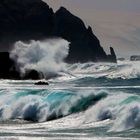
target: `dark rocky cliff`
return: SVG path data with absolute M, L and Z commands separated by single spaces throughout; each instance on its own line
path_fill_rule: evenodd
M 20 77 L 20 75 L 16 70 L 14 62 L 11 60 L 8 52 L 1 52 L 0 55 L 0 78 L 7 79 L 19 79 Z
M 34 39 L 39 39 L 46 38 L 50 33 L 52 29 L 52 25 L 53 17 L 54 14 L 51 8 L 45 3 L 40 0 L 0 0 L 0 47 L 6 46 L 5 50 L 12 45 L 11 44 L 18 40 L 22 40 L 24 41 Z
M 66 9 L 62 6 L 55 14 L 53 11 L 46 3 L 40 0 L 0 0 L 0 51 L 2 50 L 7 51 L 11 48 L 12 44 L 19 40 L 24 41 L 28 41 L 33 39 L 38 40 L 44 39 L 50 37 L 61 37 L 71 42 L 70 47 L 70 52 L 66 60 L 66 61 L 70 63 L 79 62 L 83 62 L 92 61 L 97 62 L 101 61 L 108 62 L 116 62 L 116 56 L 114 50 L 111 49 L 111 54 L 107 55 L 102 48 L 98 39 L 94 34 L 90 26 L 87 28 L 82 20 L 72 14 Z M 1 57 L 6 57 L 6 63 L 1 61 L 5 59 L 0 59 L 0 64 L 5 67 L 3 71 L 7 69 L 7 72 L 11 71 L 12 65 L 11 60 L 9 60 L 9 55 L 7 54 L 4 56 L 0 52 Z M 5 74 L 0 71 L 0 77 Z
M 113 48 L 111 46 L 110 49 L 110 55 L 107 56 L 108 61 L 112 60 L 110 61 L 116 63 L 117 63 L 117 57 Z
M 53 35 L 62 37 L 63 38 L 71 42 L 70 52 L 68 57 L 66 60 L 69 62 L 84 62 L 91 61 L 106 60 L 107 58 L 105 53 L 103 49 L 100 45 L 100 43 L 96 36 L 93 33 L 91 27 L 86 28 L 82 20 L 75 16 L 71 14 L 68 10 L 63 7 L 61 7 L 55 14 L 54 18 L 54 22 Z

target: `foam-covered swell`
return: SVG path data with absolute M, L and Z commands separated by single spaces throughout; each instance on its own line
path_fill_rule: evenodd
M 68 71 L 69 71 L 75 75 L 76 75 L 76 79 L 75 77 L 68 78 L 68 82 L 72 83 L 79 87 L 79 86 L 96 87 L 121 86 L 139 86 L 140 84 L 140 62 L 134 62 L 126 61 L 120 62 L 120 60 L 117 64 L 109 63 L 92 63 L 92 62 L 81 64 L 79 63 L 67 66 Z
M 59 39 L 47 39 L 49 40 L 39 41 L 30 41 L 29 43 L 25 43 L 20 41 L 16 42 L 13 49 L 10 54 L 10 57 L 14 60 L 16 64 L 17 70 L 19 70 L 22 76 L 25 75 L 26 72 L 30 70 L 35 70 L 39 72 L 41 77 L 42 78 L 46 78 L 50 76 L 50 75 L 54 75 L 61 71 L 64 71 L 65 67 L 64 65 L 65 65 L 63 61 L 65 57 L 67 57 L 69 50 L 69 42 L 65 41 L 67 40 Z
M 86 120 L 88 120 L 87 123 L 106 120 L 108 119 L 112 120 L 112 125 L 111 123 L 109 131 L 122 131 L 134 128 L 139 128 L 140 126 L 140 97 L 136 95 L 129 95 L 121 92 L 116 95 L 111 95 L 97 103 L 96 105 L 91 107 L 86 113 Z
M 140 99 L 139 95 L 135 94 L 131 94 L 120 91 L 121 92 L 116 92 L 112 90 L 105 91 L 101 90 L 100 91 L 92 90 L 72 90 L 74 91 L 68 90 L 51 90 L 41 89 L 31 90 L 33 89 L 21 90 L 16 89 L 14 90 L 0 90 L 0 120 L 2 121 L 11 120 L 15 120 L 19 119 L 36 122 L 43 122 L 53 120 L 60 118 L 65 117 L 72 114 L 76 114 L 80 118 L 81 122 L 79 125 L 82 127 L 88 125 L 91 127 L 96 127 L 91 125 L 97 122 L 102 122 L 105 120 L 110 120 L 109 127 L 107 131 L 109 132 L 113 131 L 117 132 L 140 127 Z M 66 120 L 66 121 L 62 122 L 67 124 L 67 118 L 61 120 Z
M 6 90 L 2 90 L 0 94 L 1 99 L 0 102 L 0 120 L 3 120 L 1 121 L 12 119 L 10 120 L 16 119 L 20 119 L 32 121 L 42 122 L 55 119 L 62 117 L 85 110 L 107 96 L 108 95 L 104 92 L 103 92 L 96 94 L 94 92 L 90 92 L 86 94 L 84 94 L 81 92 L 76 93 L 71 91 L 63 91 L 59 90 L 55 91 L 43 90 L 15 90 L 11 91 Z
M 78 63 L 71 65 L 68 66 L 68 70 L 72 72 L 73 73 L 84 76 L 94 76 L 94 78 L 102 77 L 106 77 L 111 79 L 115 79 L 119 78 L 123 79 L 127 79 L 140 78 L 140 62 L 138 61 L 133 62 L 131 61 L 122 61 L 124 62 L 118 61 L 118 63 L 117 64 L 113 63 L 95 63 L 91 62 L 82 64 L 80 63 Z

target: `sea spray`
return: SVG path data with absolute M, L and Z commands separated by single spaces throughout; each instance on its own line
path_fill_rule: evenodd
M 54 75 L 61 71 L 64 71 L 65 67 L 64 59 L 66 58 L 69 52 L 69 42 L 63 39 L 47 39 L 49 40 L 39 41 L 35 41 L 33 40 L 28 43 L 25 43 L 20 41 L 16 42 L 10 54 L 10 57 L 15 61 L 17 69 L 21 74 L 21 76 L 24 76 L 28 70 L 35 70 L 42 74 L 44 79 L 45 78 L 46 78 L 54 74 Z

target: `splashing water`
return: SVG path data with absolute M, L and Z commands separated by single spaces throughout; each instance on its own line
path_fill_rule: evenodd
M 51 74 L 56 74 L 61 71 L 64 71 L 65 67 L 64 59 L 67 57 L 69 50 L 69 42 L 65 41 L 67 40 L 59 39 L 50 39 L 52 40 L 36 41 L 29 41 L 31 42 L 27 44 L 20 41 L 16 42 L 13 49 L 10 54 L 10 56 L 16 63 L 17 68 L 21 73 L 23 75 L 29 70 L 35 70 L 43 74 L 44 77 L 46 77 L 50 75 Z

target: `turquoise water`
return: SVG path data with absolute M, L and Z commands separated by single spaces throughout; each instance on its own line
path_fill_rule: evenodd
M 38 139 L 36 140 L 44 139 L 89 139 L 102 140 L 136 139 L 140 139 L 140 87 L 139 62 L 134 63 L 128 62 L 119 62 L 118 65 L 110 64 L 96 64 L 92 63 L 68 65 L 67 68 L 72 74 L 60 74 L 60 76 L 49 80 L 50 86 L 38 86 L 34 85 L 35 81 L 27 80 L 29 81 L 0 80 L 0 139 L 6 138 L 8 139 L 12 138 L 19 139 Z

